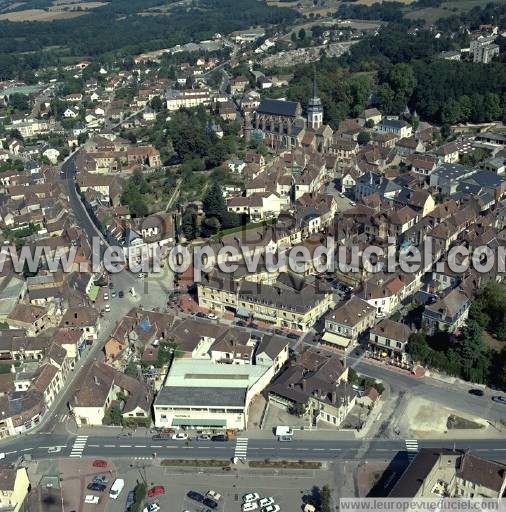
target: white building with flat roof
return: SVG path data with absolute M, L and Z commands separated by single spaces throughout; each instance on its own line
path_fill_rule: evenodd
M 247 426 L 250 405 L 253 398 L 263 391 L 288 358 L 288 345 L 286 341 L 274 336 L 265 345 L 262 341 L 257 350 L 257 364 L 225 364 L 206 359 L 175 359 L 170 369 L 165 382 L 154 401 L 155 426 L 159 428 L 228 429 L 244 430 Z

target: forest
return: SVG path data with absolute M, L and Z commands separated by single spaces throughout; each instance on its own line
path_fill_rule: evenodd
M 0 21 L 0 80 L 20 76 L 24 78 L 41 66 L 58 65 L 61 55 L 74 57 L 99 56 L 111 52 L 128 55 L 210 38 L 216 33 L 227 33 L 260 24 L 264 25 L 288 22 L 296 18 L 297 14 L 291 9 L 272 7 L 256 0 L 195 0 L 190 7 L 178 7 L 171 10 L 169 15 L 159 14 L 140 17 L 139 12 L 166 2 L 161 0 L 113 0 L 107 4 L 77 18 L 44 22 L 18 22 Z M 59 47 L 49 51 L 47 47 Z

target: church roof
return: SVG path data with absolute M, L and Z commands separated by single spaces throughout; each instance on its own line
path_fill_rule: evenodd
M 257 109 L 257 113 L 294 117 L 296 117 L 299 104 L 296 102 L 280 100 L 270 99 L 263 99 Z

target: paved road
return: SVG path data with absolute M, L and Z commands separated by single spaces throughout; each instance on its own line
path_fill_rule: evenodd
M 16 439 L 0 446 L 6 455 L 5 460 L 9 462 L 28 454 L 34 459 L 76 457 L 119 458 L 136 459 L 156 456 L 160 458 L 230 459 L 234 457 L 236 446 L 236 439 L 227 442 L 191 441 L 186 445 L 184 441 L 154 440 L 150 438 L 106 436 L 89 437 L 83 436 L 78 438 L 62 435 L 33 435 Z M 295 439 L 289 443 L 280 443 L 273 439 L 259 439 L 249 438 L 247 445 L 246 459 L 266 459 L 317 460 L 390 459 L 407 449 L 406 440 L 299 440 Z M 409 441 L 410 446 L 438 448 L 442 447 L 469 448 L 481 456 L 493 460 L 506 461 L 506 448 L 502 440 L 469 440 L 437 440 Z M 56 453 L 48 453 L 48 449 L 54 446 L 59 447 L 60 451 Z

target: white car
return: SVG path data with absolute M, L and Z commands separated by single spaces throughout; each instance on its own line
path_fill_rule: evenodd
M 105 312 L 109 313 L 111 310 L 111 308 L 109 304 L 106 304 L 104 310 Z
M 144 279 L 146 276 L 146 274 L 144 273 L 139 273 L 137 277 L 140 279 Z
M 243 503 L 250 503 L 256 501 L 260 499 L 260 495 L 259 494 L 255 492 L 256 493 L 249 493 L 243 496 L 242 501 L 243 499 Z
M 211 313 L 207 315 L 208 319 L 210 319 L 214 320 L 218 318 L 214 313 Z
M 213 490 L 209 490 L 206 494 L 206 497 L 208 497 L 212 499 L 217 502 L 221 499 L 221 494 Z
M 104 300 L 109 300 L 109 295 L 108 293 L 104 293 L 104 297 L 103 295 Z
M 262 507 L 266 507 L 274 504 L 274 498 L 270 497 L 264 497 L 266 498 L 262 498 L 259 502 L 259 506 Z
M 278 512 L 281 510 L 279 505 L 275 504 L 274 505 L 270 505 L 261 509 L 261 512 Z
M 57 453 L 61 451 L 61 447 L 59 446 L 52 446 L 48 448 L 48 453 Z
M 91 495 L 86 495 L 85 498 L 84 502 L 87 504 L 98 504 L 100 500 L 99 496 Z
M 143 509 L 143 512 L 157 512 L 160 510 L 160 506 L 156 503 L 152 503 Z
M 251 502 L 245 503 L 242 506 L 242 511 L 245 512 L 250 512 L 254 511 L 258 509 L 258 505 L 256 501 Z
M 184 433 L 177 433 L 172 435 L 172 440 L 187 440 L 188 438 L 188 434 Z

